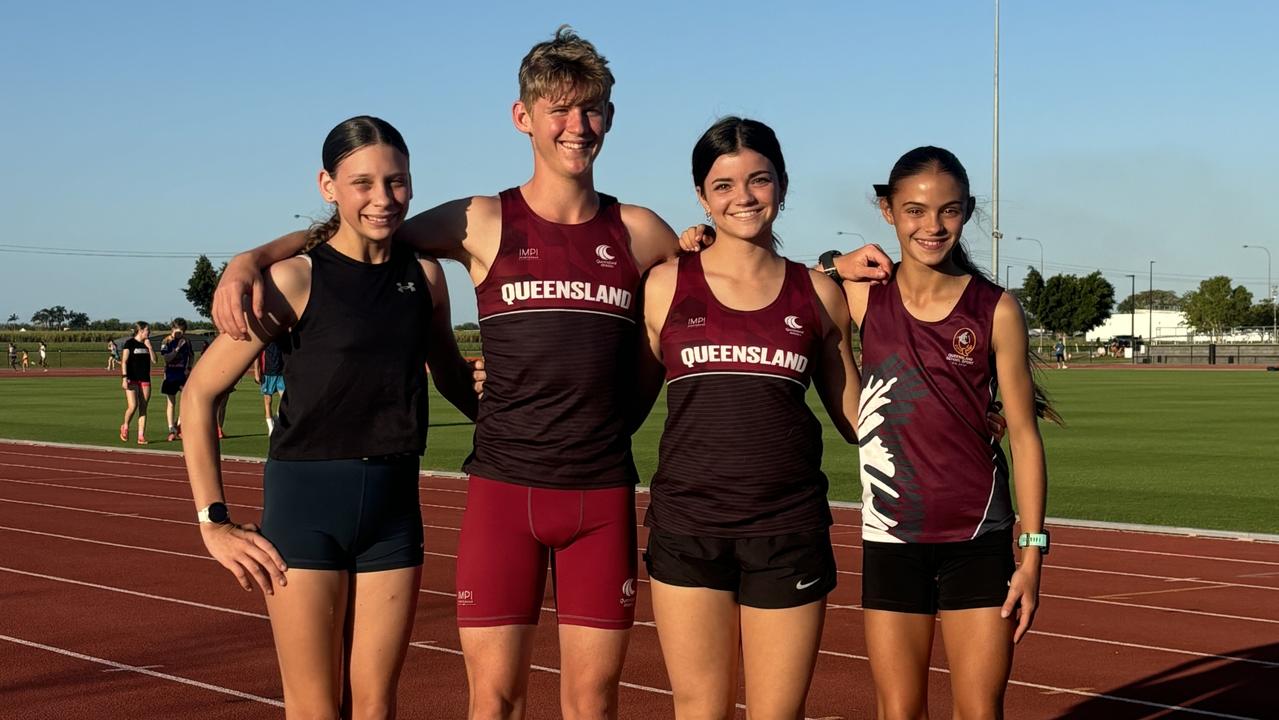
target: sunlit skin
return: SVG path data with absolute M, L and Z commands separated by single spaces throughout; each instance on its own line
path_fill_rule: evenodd
M 763 241 L 766 246 L 771 246 L 772 226 L 785 193 L 785 187 L 779 182 L 774 165 L 768 158 L 753 150 L 744 148 L 736 153 L 721 155 L 715 160 L 702 187 L 698 191 L 698 198 L 704 210 L 709 213 L 719 236 L 754 242 Z
M 944 273 L 954 275 L 962 272 L 951 260 L 951 250 L 961 237 L 963 226 L 971 215 L 975 203 L 953 175 L 936 171 L 926 171 L 904 179 L 898 183 L 890 203 L 888 199 L 880 199 L 881 212 L 886 221 L 894 227 L 902 250 L 903 264 L 907 265 L 908 260 Z
M 606 99 L 586 100 L 567 96 L 553 99 L 539 98 L 529 106 L 522 100 L 516 102 L 512 110 L 513 120 L 518 130 L 530 136 L 535 160 L 554 174 L 577 178 L 591 173 L 595 159 L 601 151 L 605 136 L 611 126 L 613 110 L 612 104 Z
M 341 160 L 333 175 L 322 169 L 318 181 L 322 196 L 329 202 L 337 204 L 341 225 L 329 242 L 357 259 L 368 261 L 380 261 L 389 249 L 391 237 L 404 221 L 412 194 L 408 157 L 388 144 L 375 144 L 362 147 Z M 378 247 L 374 257 L 367 256 L 369 247 Z

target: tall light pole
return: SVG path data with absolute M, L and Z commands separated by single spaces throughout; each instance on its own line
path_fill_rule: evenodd
M 1137 352 L 1136 353 L 1135 332 L 1135 274 L 1127 274 L 1131 281 L 1131 285 L 1130 296 L 1132 299 L 1133 310 L 1130 316 L 1130 345 L 1132 353 L 1133 364 L 1136 364 Z
M 1042 279 L 1046 283 L 1046 277 L 1044 277 L 1043 244 L 1039 239 L 1031 237 L 1017 236 L 1014 238 L 1018 241 L 1027 241 L 1034 242 L 1039 248 L 1040 256 L 1039 271 Z
M 1011 265 L 1006 265 L 1005 282 L 1005 286 L 1006 290 L 1009 286 L 1010 278 Z
M 992 260 L 991 269 L 997 279 L 999 260 L 999 247 L 1002 236 L 999 221 L 999 51 L 999 0 L 995 0 L 994 49 L 993 85 L 994 85 L 992 165 Z
M 1147 350 L 1146 353 L 1148 358 L 1150 358 L 1150 344 L 1153 340 L 1153 270 L 1154 260 L 1149 260 L 1149 282 L 1148 309 L 1148 337 L 1146 343 Z
M 1271 280 L 1271 254 L 1268 248 L 1264 246 L 1244 244 L 1242 248 L 1249 249 L 1262 249 L 1267 255 L 1267 296 L 1271 298 L 1272 310 L 1272 342 L 1279 341 L 1279 336 L 1276 335 L 1276 330 L 1279 325 L 1279 307 L 1277 307 L 1275 294 Z

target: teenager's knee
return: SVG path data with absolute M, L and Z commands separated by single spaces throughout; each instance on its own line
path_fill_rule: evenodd
M 677 694 L 674 698 L 675 716 L 676 720 L 731 720 L 736 717 L 736 707 L 734 702 L 730 701 L 726 703 L 719 699 L 706 697 L 690 697 L 685 694 Z M 755 720 L 756 714 L 752 711 L 751 718 Z M 767 715 L 759 717 L 766 719 Z
M 969 698 L 955 697 L 953 703 L 953 711 L 952 716 L 953 720 L 1003 720 L 1004 714 L 1002 709 L 1003 703 L 1002 693 L 998 697 L 978 698 Z
M 524 698 L 498 692 L 479 692 L 472 690 L 470 701 L 470 711 L 467 720 L 516 720 L 523 716 Z
M 565 720 L 609 720 L 617 717 L 618 692 L 616 683 L 601 682 L 592 683 L 578 683 L 572 687 L 562 684 L 561 701 L 561 709 Z
M 390 720 L 396 716 L 396 699 L 393 695 L 370 698 L 357 698 L 351 708 L 351 720 Z
M 926 700 L 922 698 L 903 696 L 885 696 L 881 693 L 877 698 L 878 720 L 928 720 Z

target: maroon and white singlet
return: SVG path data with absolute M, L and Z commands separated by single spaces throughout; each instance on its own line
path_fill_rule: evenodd
M 821 426 L 804 399 L 821 351 L 822 325 L 811 280 L 804 266 L 788 261 L 782 290 L 771 304 L 757 311 L 736 311 L 717 302 L 704 277 L 700 254 L 680 257 L 675 294 L 661 333 L 661 351 L 666 369 L 668 416 L 661 442 L 658 470 L 653 478 L 646 525 L 677 534 L 729 538 L 785 534 L 827 528 L 832 521 L 826 497 L 828 482 L 821 470 Z
M 904 307 L 895 275 L 887 286 L 872 285 L 862 328 L 862 388 L 859 411 L 860 472 L 863 489 L 863 538 L 869 542 L 926 543 L 966 541 L 1014 523 L 1005 455 L 987 428 L 986 414 L 998 390 L 991 342 L 994 313 L 1003 289 L 980 277 L 972 277 L 949 316 L 938 322 L 917 321 Z
M 486 278 L 476 289 L 487 378 L 476 427 L 473 452 L 464 467 L 468 473 L 491 479 L 537 487 L 563 489 L 588 489 L 629 485 L 637 482 L 625 420 L 626 397 L 635 383 L 634 359 L 637 336 L 639 271 L 635 265 L 616 199 L 601 193 L 598 214 L 588 222 L 569 226 L 550 222 L 533 213 L 517 187 L 501 192 L 502 229 L 499 252 Z

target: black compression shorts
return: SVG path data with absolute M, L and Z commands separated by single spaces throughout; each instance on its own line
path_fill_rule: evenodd
M 423 531 L 418 492 L 419 458 L 415 453 L 384 458 L 314 461 L 268 460 L 265 471 L 261 532 L 278 550 L 290 568 L 371 572 L 419 566 L 423 563 Z

